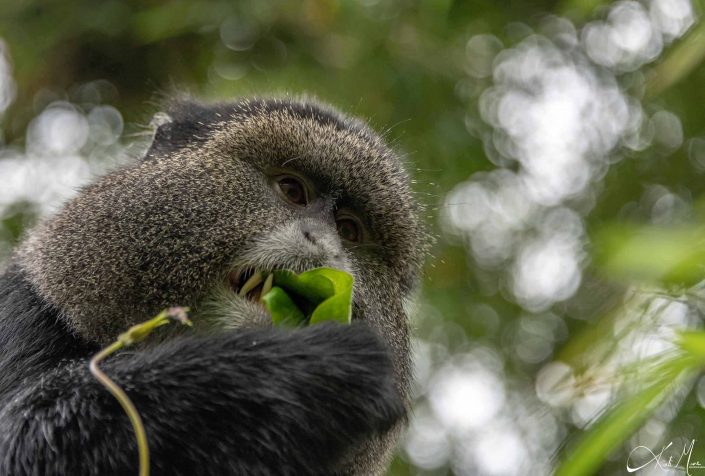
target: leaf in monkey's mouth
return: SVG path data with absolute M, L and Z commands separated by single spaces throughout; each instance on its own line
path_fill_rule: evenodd
M 271 315 L 274 325 L 295 326 L 331 321 L 349 325 L 351 319 L 353 278 L 349 273 L 331 268 L 316 268 L 297 275 L 289 270 L 275 270 L 271 272 L 253 271 L 251 276 L 236 290 L 239 296 L 255 301 L 261 302 Z

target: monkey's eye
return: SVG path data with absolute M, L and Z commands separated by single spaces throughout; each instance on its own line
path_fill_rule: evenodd
M 276 178 L 276 183 L 284 198 L 291 203 L 304 206 L 308 204 L 308 196 L 306 187 L 302 181 L 292 176 L 284 176 Z
M 361 224 L 354 218 L 347 216 L 339 217 L 336 221 L 337 230 L 340 237 L 345 240 L 351 242 L 360 242 L 363 238 L 363 233 Z

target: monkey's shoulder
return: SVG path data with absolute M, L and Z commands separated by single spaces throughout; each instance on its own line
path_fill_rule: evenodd
M 36 292 L 24 273 L 17 266 L 12 266 L 0 275 L 0 350 L 0 398 L 12 390 L 21 380 L 30 378 L 54 367 L 66 360 L 86 357 L 96 350 L 95 346 L 88 343 L 71 331 L 61 318 L 60 314 Z

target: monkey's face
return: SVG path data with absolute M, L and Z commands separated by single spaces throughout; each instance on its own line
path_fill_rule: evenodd
M 227 123 L 187 162 L 197 167 L 221 167 L 226 156 L 228 169 L 209 173 L 211 186 L 232 190 L 229 205 L 234 213 L 223 210 L 219 227 L 227 231 L 232 246 L 208 291 L 198 303 L 195 317 L 224 328 L 270 325 L 271 318 L 258 302 L 263 284 L 251 290 L 242 290 L 243 285 L 254 272 L 287 269 L 299 272 L 322 266 L 345 270 L 354 276 L 353 319 L 365 320 L 378 328 L 405 362 L 408 347 L 405 315 L 401 305 L 416 277 L 423 250 L 414 201 L 398 159 L 378 138 L 358 123 L 342 121 L 318 109 L 298 111 L 269 104 L 269 109 L 262 106 Z
M 257 270 L 289 269 L 298 272 L 325 265 L 344 270 L 354 275 L 353 318 L 373 325 L 392 349 L 401 394 L 408 394 L 410 369 L 407 319 L 402 304 L 417 278 L 426 242 L 417 219 L 417 207 L 398 157 L 363 124 L 316 104 L 271 100 L 209 106 L 181 102 L 172 108 L 169 120 L 159 127 L 144 160 L 105 176 L 83 190 L 55 216 L 34 229 L 17 256 L 41 295 L 60 311 L 70 327 L 86 339 L 106 345 L 132 324 L 146 320 L 168 305 L 192 306 L 194 321 L 206 327 L 229 328 L 270 325 L 269 315 L 256 301 L 258 289 L 242 291 L 245 279 Z M 379 461 L 389 445 L 370 440 L 356 457 L 359 461 Z
M 268 325 L 270 316 L 253 299 L 255 292 L 239 296 L 245 277 L 256 270 L 290 269 L 297 272 L 325 265 L 350 272 L 355 277 L 353 318 L 367 321 L 379 329 L 403 362 L 407 360 L 408 340 L 402 303 L 416 279 L 424 252 L 423 238 L 417 218 L 417 208 L 398 157 L 364 125 L 318 105 L 268 100 L 211 106 L 181 103 L 172 108 L 170 120 L 160 126 L 144 160 L 99 179 L 31 235 L 20 256 L 43 295 L 64 312 L 69 323 L 85 337 L 105 344 L 130 325 L 143 320 L 169 305 L 194 306 L 196 319 L 225 328 Z
M 270 228 L 242 239 L 244 243 L 233 258 L 232 268 L 208 297 L 201 302 L 197 310 L 198 318 L 218 327 L 229 328 L 272 325 L 270 317 L 260 304 L 260 297 L 271 289 L 271 283 L 261 278 L 262 274 L 279 269 L 287 269 L 299 272 L 323 266 L 331 267 L 356 274 L 350 252 L 360 247 L 374 246 L 373 238 L 368 221 L 360 210 L 340 203 L 341 199 L 300 171 L 292 168 L 271 167 L 259 173 L 265 178 L 262 193 L 266 206 L 257 208 L 257 216 L 267 216 L 266 222 L 272 224 Z

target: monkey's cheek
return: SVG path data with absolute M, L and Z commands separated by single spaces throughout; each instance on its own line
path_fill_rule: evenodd
M 211 298 L 206 300 L 199 308 L 196 315 L 191 318 L 196 323 L 200 322 L 206 328 L 226 330 L 247 329 L 259 329 L 272 327 L 272 320 L 270 314 L 262 305 L 233 294 L 229 289 L 218 292 Z
M 230 320 L 232 323 L 234 328 L 253 329 L 258 329 L 272 327 L 273 324 L 271 316 L 262 304 L 245 299 L 242 299 L 238 310 L 235 311 L 235 315 Z

